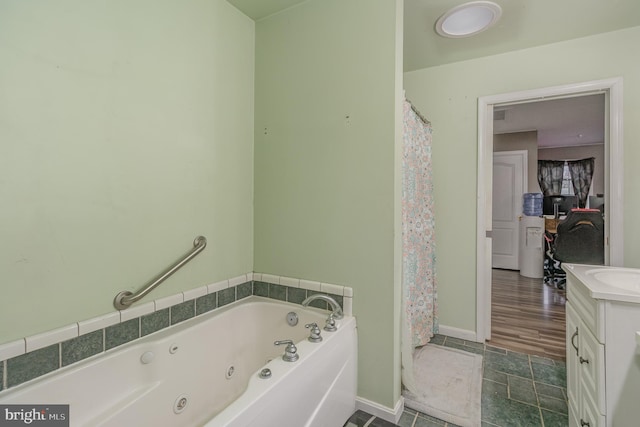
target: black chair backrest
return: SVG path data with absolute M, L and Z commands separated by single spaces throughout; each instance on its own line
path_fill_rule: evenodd
M 604 221 L 601 213 L 597 210 L 588 210 L 574 209 L 569 212 L 566 219 L 558 224 L 554 247 L 554 257 L 557 261 L 600 265 L 604 264 Z

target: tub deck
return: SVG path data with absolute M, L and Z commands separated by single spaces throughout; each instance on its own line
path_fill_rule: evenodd
M 306 340 L 310 331 L 303 326 L 314 321 L 323 326 L 328 312 L 252 296 L 214 311 L 183 322 L 130 343 L 18 386 L 0 394 L 0 404 L 70 404 L 70 426 L 105 426 L 146 425 L 179 427 L 205 425 L 210 426 L 290 425 L 294 427 L 342 425 L 355 409 L 356 336 L 355 319 L 349 316 L 338 322 L 339 331 L 333 333 L 322 331 L 323 343 L 312 343 Z M 280 358 L 285 348 L 274 346 L 273 341 L 291 339 L 298 344 L 300 359 L 296 362 L 285 362 Z M 300 318 L 298 326 L 292 327 L 286 323 L 286 314 L 294 310 Z M 272 370 L 272 377 L 266 381 L 256 375 L 264 366 Z M 276 424 L 264 424 L 271 416 Z

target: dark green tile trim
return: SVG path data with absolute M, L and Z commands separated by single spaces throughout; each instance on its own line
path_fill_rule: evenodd
M 290 287 L 288 287 L 287 290 L 287 301 L 292 303 L 301 304 L 304 300 L 306 297 L 307 293 L 306 289 Z
M 104 350 L 103 334 L 103 330 L 101 329 L 61 343 L 62 366 L 66 366 L 100 353 Z
M 140 337 L 140 318 L 135 318 L 125 322 L 105 328 L 105 350 L 108 350 L 131 341 Z
M 50 372 L 62 366 L 68 366 L 104 351 L 109 350 L 193 317 L 202 314 L 252 295 L 267 297 L 278 300 L 299 304 L 308 296 L 314 294 L 327 294 L 301 288 L 297 288 L 257 281 L 250 281 L 235 286 L 163 309 L 146 315 L 71 339 L 61 343 L 4 361 L 0 361 L 0 391 Z M 328 303 L 316 299 L 310 306 L 328 310 Z M 343 306 L 343 296 L 330 294 L 341 306 Z
M 432 344 L 439 345 L 443 345 L 445 341 L 445 337 L 444 335 L 436 334 L 430 339 L 432 340 L 428 341 Z
M 320 300 L 313 300 L 309 305 L 309 306 L 325 310 L 328 310 L 328 305 L 326 301 Z M 308 297 L 314 295 L 319 294 L 323 294 L 325 293 L 314 291 L 309 290 L 308 289 L 307 294 Z
M 172 306 L 170 311 L 171 313 L 171 324 L 173 325 L 194 317 L 195 315 L 195 300 L 190 300 L 179 304 Z
M 269 284 L 265 282 L 257 281 L 253 283 L 253 294 L 257 296 L 265 297 L 269 297 Z
M 216 292 L 209 294 L 205 295 L 196 299 L 196 315 L 199 315 L 215 309 L 217 308 L 217 293 Z
M 270 298 L 282 301 L 286 301 L 287 299 L 287 287 L 285 286 L 280 285 L 276 284 L 269 284 L 269 298 Z
M 235 302 L 236 298 L 235 297 L 235 287 L 231 287 L 233 288 L 227 288 L 217 292 L 218 296 L 218 307 L 220 307 L 224 306 L 233 302 Z
M 7 387 L 12 387 L 43 375 L 56 370 L 60 367 L 59 350 L 59 344 L 55 344 L 50 346 L 21 355 L 7 360 Z
M 253 291 L 252 290 L 252 282 L 247 282 L 236 286 L 236 300 L 238 300 L 251 296 Z
M 141 336 L 145 336 L 170 326 L 170 309 L 166 308 L 156 312 L 145 315 L 140 318 Z
M 300 304 L 308 297 L 316 294 L 327 295 L 331 297 L 342 307 L 344 307 L 344 297 L 341 295 L 331 294 L 310 290 L 303 288 L 292 287 L 276 284 L 259 281 L 253 281 L 253 295 L 258 296 L 265 297 L 281 301 L 284 301 L 296 304 Z M 325 310 L 330 310 L 329 306 L 327 302 L 322 300 L 314 300 L 308 306 Z
M 327 294 L 331 297 L 341 306 L 339 307 L 344 307 L 344 305 L 343 296 L 339 295 L 331 294 Z

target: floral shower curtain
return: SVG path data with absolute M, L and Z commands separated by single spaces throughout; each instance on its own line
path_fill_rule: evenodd
M 402 262 L 403 314 L 402 343 L 402 377 L 404 386 L 411 391 L 415 391 L 413 376 L 413 348 L 427 344 L 438 328 L 436 280 L 435 271 L 435 230 L 431 154 L 432 129 L 430 123 L 414 110 L 411 104 L 405 100 L 404 105 L 402 208 L 402 231 L 403 247 Z

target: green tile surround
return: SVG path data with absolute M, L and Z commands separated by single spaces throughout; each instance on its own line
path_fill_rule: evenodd
M 218 307 L 222 307 L 231 303 L 235 301 L 235 289 L 233 288 L 229 288 L 218 292 Z
M 6 387 L 9 388 L 46 374 L 60 368 L 59 349 L 59 344 L 53 345 L 24 354 L 7 360 L 6 373 Z
M 7 389 L 83 360 L 181 322 L 224 306 L 238 300 L 254 295 L 299 304 L 308 296 L 321 292 L 258 281 L 250 281 L 215 292 L 163 309 L 82 335 L 72 339 L 5 360 L 0 362 L 0 392 Z M 343 295 L 328 294 L 338 301 L 343 307 Z M 316 301 L 321 304 L 310 304 L 319 308 L 328 309 L 325 301 Z
M 200 297 L 196 299 L 196 315 L 202 314 L 217 308 L 217 292 L 215 293 L 207 294 L 207 295 Z
M 141 336 L 145 336 L 162 329 L 170 326 L 170 309 L 166 308 L 147 315 L 142 316 L 140 319 Z M 213 295 L 215 299 L 215 293 L 211 295 Z
M 100 353 L 104 350 L 104 335 L 103 330 L 98 330 L 61 343 L 61 366 L 66 366 Z
M 189 300 L 171 307 L 170 312 L 171 317 L 170 322 L 173 325 L 179 323 L 195 316 L 195 300 Z

